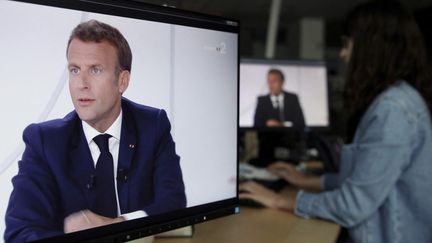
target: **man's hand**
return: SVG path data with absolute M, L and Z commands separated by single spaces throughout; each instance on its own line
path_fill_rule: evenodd
M 271 208 L 287 210 L 288 211 L 293 211 L 295 207 L 295 196 L 283 195 L 276 193 L 257 183 L 252 181 L 248 181 L 240 184 L 239 188 L 241 192 L 238 196 L 242 199 L 250 199 L 262 204 L 267 207 Z
M 111 218 L 105 217 L 94 213 L 89 210 L 83 210 L 70 215 L 64 219 L 64 232 L 69 233 L 73 232 L 87 229 L 97 227 L 125 221 L 124 217 Z
M 266 126 L 271 127 L 281 127 L 284 125 L 279 121 L 274 119 L 270 119 L 266 121 Z

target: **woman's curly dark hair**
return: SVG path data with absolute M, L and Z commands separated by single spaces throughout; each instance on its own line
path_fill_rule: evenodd
M 345 104 L 349 112 L 348 127 L 348 140 L 352 141 L 357 126 L 362 116 L 375 97 L 399 80 L 405 80 L 418 90 L 431 110 L 432 106 L 432 88 L 428 66 L 427 54 L 422 35 L 413 16 L 398 2 L 394 0 L 374 0 L 359 5 L 348 14 L 344 28 L 344 34 L 353 41 L 353 47 L 348 67 L 345 91 Z

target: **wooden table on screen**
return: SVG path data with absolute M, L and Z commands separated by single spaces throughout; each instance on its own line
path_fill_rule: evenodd
M 340 230 L 338 225 L 327 221 L 316 219 L 303 219 L 290 213 L 272 209 L 259 208 L 241 207 L 240 214 L 224 217 L 196 225 L 194 236 L 190 238 L 156 238 L 153 243 L 265 243 L 269 242 L 284 243 L 284 242 L 305 243 L 317 242 L 322 243 L 335 243 Z

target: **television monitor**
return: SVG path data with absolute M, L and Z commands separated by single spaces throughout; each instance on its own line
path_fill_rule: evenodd
M 238 54 L 239 24 L 236 20 L 200 14 L 167 7 L 146 4 L 134 1 L 88 0 L 40 0 L 16 1 L 0 0 L 0 23 L 2 34 L 0 41 L 0 81 L 3 91 L 0 97 L 0 109 L 2 113 L 0 149 L 0 181 L 2 188 L 0 199 L 0 230 L 3 236 L 6 228 L 10 227 L 7 240 L 36 240 L 47 237 L 54 242 L 69 242 L 99 240 L 106 242 L 130 240 L 238 212 L 238 174 L 237 155 L 238 107 Z M 74 163 L 85 163 L 66 159 L 70 151 L 65 151 L 63 159 L 47 155 L 48 151 L 63 150 L 68 138 L 80 133 L 78 129 L 66 134 L 50 134 L 58 143 L 42 140 L 30 132 L 26 135 L 27 147 L 23 140 L 23 131 L 29 124 L 45 122 L 44 128 L 77 118 L 77 114 L 64 118 L 74 107 L 69 90 L 72 80 L 70 76 L 82 71 L 86 75 L 97 75 L 103 69 L 90 62 L 87 72 L 68 63 L 66 48 L 72 31 L 78 24 L 95 20 L 117 29 L 128 42 L 133 55 L 129 86 L 122 96 L 140 105 L 130 105 L 138 109 L 160 113 L 152 128 L 147 130 L 148 134 L 136 134 L 137 141 L 125 146 L 135 150 L 135 157 L 129 158 L 129 167 L 119 173 L 124 157 L 118 157 L 117 179 L 118 215 L 131 212 L 130 205 L 142 203 L 142 215 L 123 222 L 64 234 L 64 218 L 67 206 L 78 212 L 86 209 L 85 185 L 92 189 L 92 175 L 87 175 L 84 167 L 74 172 L 84 174 L 81 181 L 75 178 L 68 182 Z M 163 167 L 169 172 L 173 168 L 179 169 L 175 173 L 178 182 L 184 185 L 184 200 L 171 210 L 164 210 L 165 204 L 156 205 L 161 209 L 145 211 L 146 207 L 157 199 L 159 193 L 165 193 L 166 204 L 171 202 L 169 188 L 176 188 L 181 192 L 181 187 L 164 177 Z M 51 143 L 38 158 L 31 157 L 38 153 L 30 140 L 36 139 L 41 147 Z M 134 120 L 143 122 L 134 126 L 140 127 L 151 119 L 129 111 Z M 140 167 L 139 163 L 153 163 L 143 174 L 132 173 L 135 167 Z M 56 166 L 66 162 L 72 164 L 63 171 L 65 177 L 59 179 Z M 148 176 L 151 186 L 138 183 L 140 177 Z M 14 188 L 11 180 L 20 187 L 13 199 L 9 197 Z M 141 161 L 137 153 L 147 153 L 151 155 L 147 161 Z M 70 192 L 61 191 L 64 183 L 69 183 Z M 164 157 L 160 155 L 168 147 L 170 156 Z M 80 41 L 85 44 L 101 44 L 96 41 Z M 9 203 L 10 217 L 4 220 Z M 122 136 L 120 140 L 120 155 L 123 150 Z M 159 139 L 154 141 L 144 141 L 154 136 Z M 42 183 L 54 176 L 49 185 Z M 20 170 L 21 176 L 17 179 L 12 179 Z M 62 200 L 66 193 L 71 200 Z M 123 121 L 127 117 L 123 106 Z M 78 60 L 91 62 L 92 58 Z M 64 119 L 53 122 L 46 122 L 53 119 Z M 33 170 L 40 171 L 36 173 L 26 173 Z M 34 131 L 38 124 L 28 130 Z M 144 197 L 144 202 L 137 201 Z M 142 188 L 136 191 L 131 188 Z
M 258 97 L 268 95 L 269 91 L 267 81 L 267 77 L 269 70 L 274 69 L 280 70 L 284 77 L 283 90 L 296 95 L 300 105 L 303 114 L 305 126 L 314 129 L 324 129 L 329 126 L 328 89 L 326 66 L 324 62 L 318 61 L 303 61 L 281 60 L 251 59 L 242 59 L 240 62 L 240 96 L 239 125 L 243 128 L 249 128 L 254 127 L 254 118 L 256 110 Z M 290 127 L 291 123 L 284 127 Z

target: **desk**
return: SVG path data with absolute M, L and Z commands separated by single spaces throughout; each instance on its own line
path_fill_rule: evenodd
M 156 238 L 153 243 L 251 243 L 264 243 L 268 242 L 285 243 L 283 242 L 306 243 L 314 242 L 323 243 L 335 243 L 341 227 L 333 223 L 327 221 L 316 219 L 302 219 L 290 213 L 271 209 L 242 207 L 239 214 L 226 217 L 199 224 L 195 226 L 195 232 L 193 238 Z

